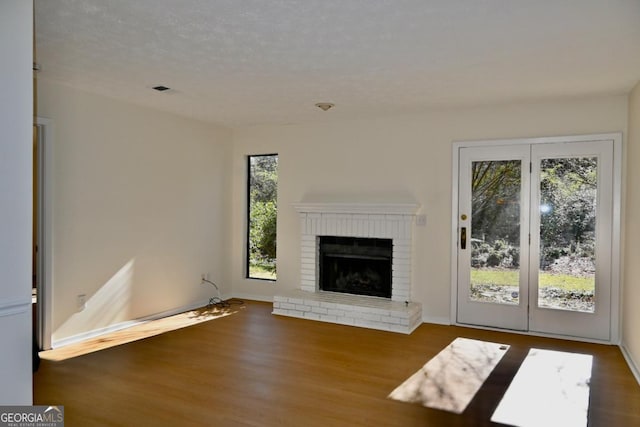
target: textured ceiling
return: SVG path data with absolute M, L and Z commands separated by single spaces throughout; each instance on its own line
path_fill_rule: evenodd
M 43 67 L 37 78 L 56 81 L 92 92 L 231 127 L 270 123 L 281 124 L 377 116 L 419 111 L 430 108 L 442 108 L 628 92 L 640 78 L 640 0 L 154 0 L 35 0 L 36 24 L 36 59 Z M 337 105 L 327 112 L 320 111 L 314 104 L 323 100 Z M 149 88 L 161 84 L 173 88 L 161 94 Z

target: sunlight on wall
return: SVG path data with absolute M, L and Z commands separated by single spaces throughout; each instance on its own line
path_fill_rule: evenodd
M 127 320 L 132 292 L 135 259 L 132 259 L 118 271 L 93 295 L 87 299 L 84 310 L 74 314 L 65 321 L 53 334 L 54 341 L 56 336 L 63 337 L 73 335 L 73 331 L 83 330 L 86 331 L 91 331 L 109 326 L 120 321 Z

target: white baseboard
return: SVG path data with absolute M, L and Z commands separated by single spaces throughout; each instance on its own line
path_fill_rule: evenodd
M 422 322 L 425 323 L 435 324 L 442 325 L 447 325 L 447 326 L 451 325 L 451 320 L 447 317 L 443 317 L 429 316 L 424 314 L 424 312 L 423 311 Z
M 628 350 L 624 345 L 620 345 L 620 348 L 623 355 L 629 367 L 636 379 L 638 383 L 639 385 L 640 383 L 640 365 L 638 365 L 631 355 L 631 354 Z
M 237 293 L 233 293 L 233 298 L 244 300 L 249 300 L 265 302 L 273 302 L 273 296 L 259 295 L 251 294 Z
M 53 341 L 51 347 L 54 349 L 81 342 L 104 335 L 105 334 L 121 330 L 150 321 L 174 315 L 206 306 L 209 302 L 208 298 L 207 300 L 200 301 L 184 306 L 172 309 L 133 320 L 121 322 L 104 327 L 88 331 L 61 339 Z

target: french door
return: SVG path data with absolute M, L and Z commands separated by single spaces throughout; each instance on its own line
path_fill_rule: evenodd
M 520 143 L 497 145 L 460 147 L 458 151 L 457 269 L 457 323 L 468 324 L 602 340 L 611 340 L 613 197 L 613 140 L 585 140 L 572 142 Z

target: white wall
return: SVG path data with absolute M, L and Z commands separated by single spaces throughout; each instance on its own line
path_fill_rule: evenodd
M 627 165 L 626 190 L 626 207 L 625 211 L 626 223 L 625 236 L 626 234 L 625 246 L 623 304 L 622 344 L 628 355 L 632 359 L 636 369 L 636 375 L 640 375 L 640 323 L 640 263 L 640 248 L 637 243 L 637 238 L 640 234 L 640 170 L 637 166 L 640 162 L 640 81 L 629 96 L 629 127 L 626 156 Z
M 31 324 L 31 252 L 32 136 L 33 95 L 32 90 L 32 23 L 33 5 L 31 1 L 17 0 L 3 0 L 0 4 L 0 239 L 0 341 L 2 348 L 0 352 L 0 405 L 30 405 L 32 401 L 31 360 L 32 337 Z
M 429 112 L 418 115 L 318 124 L 254 127 L 237 130 L 234 134 L 234 179 L 232 268 L 231 275 L 235 294 L 269 299 L 279 291 L 299 287 L 300 268 L 299 251 L 299 220 L 291 204 L 302 200 L 326 198 L 361 201 L 418 201 L 427 217 L 427 227 L 416 227 L 415 260 L 413 271 L 413 298 L 422 303 L 426 321 L 449 322 L 450 312 L 451 151 L 452 141 L 483 139 L 564 135 L 624 131 L 627 127 L 627 96 L 613 96 L 544 103 L 513 105 Z M 274 283 L 244 279 L 243 265 L 245 168 L 246 154 L 279 153 L 278 280 Z
M 41 80 L 38 85 L 38 115 L 53 120 L 54 135 L 53 188 L 54 213 L 53 332 L 54 347 L 62 339 L 105 328 L 118 323 L 204 302 L 216 294 L 213 287 L 200 284 L 200 273 L 209 273 L 212 280 L 218 283 L 225 294 L 230 294 L 231 288 L 227 278 L 229 204 L 231 132 L 223 128 L 124 103 Z M 86 309 L 78 313 L 76 309 L 76 296 L 85 293 L 88 301 Z

